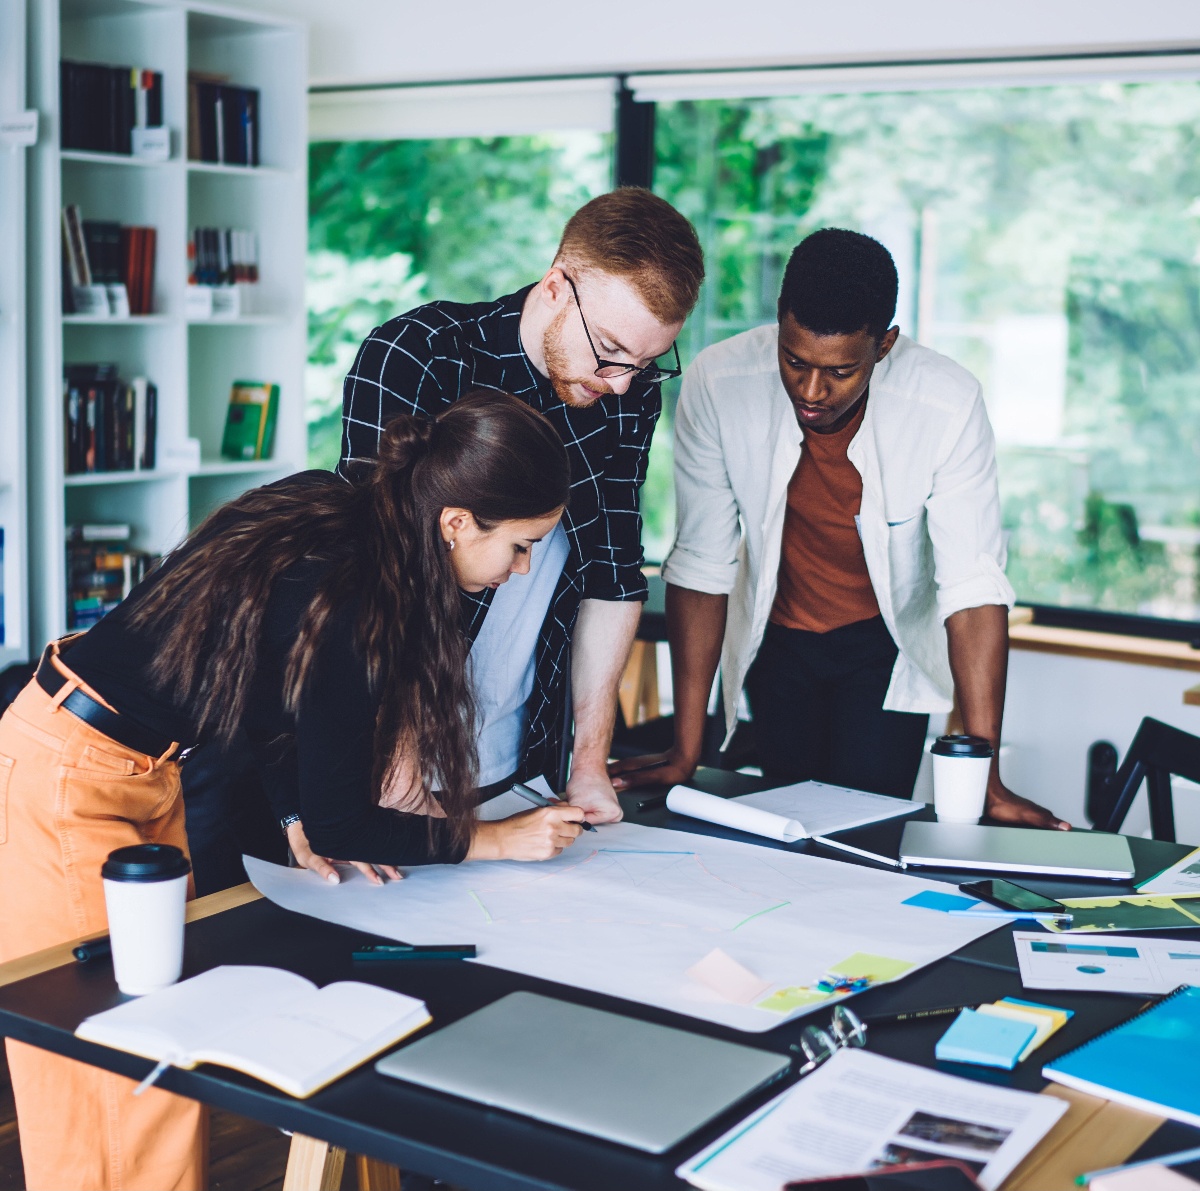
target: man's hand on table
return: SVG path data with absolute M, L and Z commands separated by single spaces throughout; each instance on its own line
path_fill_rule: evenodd
M 581 771 L 574 769 L 563 795 L 568 803 L 582 810 L 587 820 L 593 823 L 606 823 L 619 821 L 624 815 L 615 793 L 614 785 L 605 772 Z
M 985 818 L 1000 825 L 1065 830 L 1070 830 L 1071 824 L 1059 819 L 1048 810 L 1008 789 L 997 778 L 989 783 L 985 806 Z
M 673 748 L 666 752 L 621 759 L 609 763 L 608 771 L 614 790 L 621 791 L 645 785 L 665 785 L 670 786 L 689 781 L 697 768 L 696 762 L 685 757 Z
M 310 847 L 301 823 L 297 820 L 287 827 L 287 840 L 298 866 L 309 869 L 331 883 L 340 883 L 340 877 L 334 865 L 348 863 L 365 875 L 370 883 L 381 886 L 384 882 L 381 873 L 392 880 L 401 880 L 404 874 L 393 866 L 383 865 L 374 866 L 364 862 L 345 862 L 316 855 Z

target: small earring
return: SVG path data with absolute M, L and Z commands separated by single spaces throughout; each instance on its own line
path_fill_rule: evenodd
M 448 547 L 450 551 L 453 551 L 455 547 L 455 539 L 450 539 L 448 543 Z

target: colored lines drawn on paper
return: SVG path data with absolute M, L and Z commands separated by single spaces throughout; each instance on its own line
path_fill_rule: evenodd
M 712 933 L 733 932 L 762 916 L 792 904 L 779 898 L 780 874 L 771 867 L 765 889 L 751 888 L 743 875 L 738 881 L 717 871 L 696 852 L 597 848 L 576 863 L 539 876 L 514 875 L 511 870 L 494 873 L 492 883 L 473 886 L 469 892 L 490 925 L 583 923 L 693 930 Z

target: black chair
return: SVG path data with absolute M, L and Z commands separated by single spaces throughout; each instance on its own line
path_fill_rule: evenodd
M 1152 837 L 1157 840 L 1176 842 L 1171 783 L 1172 774 L 1200 783 L 1200 738 L 1147 716 L 1142 722 L 1119 769 L 1106 785 L 1104 801 L 1112 800 L 1106 814 L 1102 809 L 1095 819 L 1097 830 L 1118 832 L 1144 779 L 1147 785 Z

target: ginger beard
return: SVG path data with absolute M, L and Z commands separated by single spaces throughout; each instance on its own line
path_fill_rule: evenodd
M 571 376 L 569 355 L 562 346 L 563 328 L 568 317 L 573 311 L 569 304 L 553 320 L 546 330 L 543 340 L 543 353 L 547 375 L 556 393 L 562 402 L 570 407 L 585 408 L 592 406 L 603 396 L 610 395 L 615 391 L 604 381 L 593 375 L 582 377 Z M 595 396 L 587 397 L 578 392 L 578 385 L 594 391 Z

